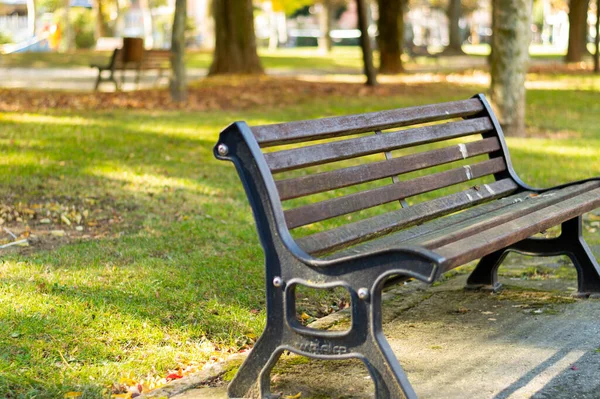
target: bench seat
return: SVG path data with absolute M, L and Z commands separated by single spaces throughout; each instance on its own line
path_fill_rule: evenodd
M 590 181 L 539 194 L 526 191 L 486 203 L 456 214 L 438 219 L 336 252 L 326 258 L 333 259 L 407 246 L 416 246 L 429 249 L 444 258 L 441 272 L 449 270 L 521 241 L 538 233 L 600 207 L 600 181 Z M 315 237 L 308 237 L 299 241 L 300 245 L 304 242 L 315 242 Z M 332 233 L 337 235 L 343 232 L 337 231 Z M 478 190 L 487 191 L 484 186 Z M 401 212 L 411 208 L 399 210 Z

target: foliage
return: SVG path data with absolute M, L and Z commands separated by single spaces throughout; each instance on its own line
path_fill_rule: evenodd
M 479 4 L 478 0 L 462 0 L 461 3 L 463 14 L 464 15 L 471 13 L 479 8 Z M 449 0 L 429 0 L 429 5 L 433 8 L 447 10 L 449 5 Z M 421 0 L 408 0 L 409 7 L 418 7 L 422 5 Z
M 37 5 L 45 12 L 53 12 L 63 7 L 64 5 L 64 0 L 36 0 L 37 2 L 36 6 Z
M 95 20 L 93 14 L 90 10 L 78 8 L 79 9 L 72 9 L 70 14 L 72 26 L 75 33 L 75 43 L 77 48 L 84 49 L 89 49 L 95 45 L 95 36 L 94 28 Z
M 11 37 L 8 33 L 2 32 L 0 32 L 0 45 L 5 44 L 9 44 L 13 42 Z
M 297 10 L 303 7 L 314 4 L 317 1 L 313 0 L 272 0 L 273 10 L 278 11 L 283 11 L 288 15 L 293 14 Z

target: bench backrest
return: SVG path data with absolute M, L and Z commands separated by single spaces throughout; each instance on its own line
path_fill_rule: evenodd
M 142 68 L 147 69 L 154 69 L 169 68 L 172 54 L 171 50 L 145 50 L 142 64 Z
M 110 64 L 112 69 L 134 69 L 138 68 L 145 69 L 166 69 L 170 68 L 170 61 L 172 53 L 170 50 L 143 50 L 142 62 L 124 62 L 124 53 L 123 49 L 115 49 L 112 56 Z
M 507 164 L 502 151 L 502 143 L 484 102 L 479 97 L 468 100 L 350 116 L 250 127 L 261 148 L 294 144 L 294 147 L 265 153 L 264 157 L 273 175 L 282 202 L 293 199 L 352 186 L 357 188 L 340 192 L 340 196 L 287 208 L 284 213 L 287 227 L 292 229 L 401 200 L 401 207 L 408 208 L 404 199 L 491 175 L 498 178 L 495 183 L 483 184 L 475 190 L 470 188 L 457 195 L 446 195 L 421 203 L 416 211 L 404 212 L 405 220 L 397 220 L 393 229 L 399 229 L 462 208 L 511 192 L 516 188 L 506 174 Z M 348 233 L 348 227 L 301 240 L 310 252 L 322 252 L 358 242 L 355 237 L 339 238 L 339 234 Z M 346 159 L 361 159 L 352 165 L 325 171 L 310 167 L 338 162 Z M 428 168 L 485 155 L 489 156 L 439 172 Z M 386 225 L 381 223 L 364 232 L 365 238 L 390 232 Z M 303 169 L 304 174 L 277 180 L 277 175 L 283 172 Z M 441 148 L 419 150 L 419 146 L 432 143 L 446 142 Z M 421 175 L 404 180 L 396 177 L 419 170 L 423 171 Z M 364 187 L 364 183 L 380 180 L 385 178 L 384 185 Z M 410 149 L 398 157 L 393 157 L 391 150 Z M 382 161 L 373 161 L 372 154 L 384 154 Z
M 250 127 L 253 137 L 260 148 L 278 193 L 270 198 L 277 198 L 283 214 L 287 230 L 309 225 L 295 242 L 310 255 L 326 253 L 427 221 L 496 198 L 508 195 L 519 188 L 508 155 L 500 127 L 483 95 L 466 100 L 357 115 Z M 423 200 L 409 207 L 406 200 L 429 192 Z M 452 192 L 437 190 L 456 185 Z

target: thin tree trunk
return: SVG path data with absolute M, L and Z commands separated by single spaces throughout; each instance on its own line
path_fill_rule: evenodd
M 318 45 L 320 50 L 327 53 L 331 52 L 333 44 L 330 35 L 332 27 L 332 9 L 331 0 L 323 0 L 320 5 L 321 7 L 321 11 L 319 14 L 319 24 L 321 36 L 318 41 Z
M 31 37 L 35 36 L 36 30 L 36 13 L 35 0 L 27 0 L 27 14 L 28 28 L 28 32 Z
M 450 0 L 448 6 L 447 13 L 449 24 L 449 28 L 448 32 L 449 36 L 449 44 L 445 52 L 448 53 L 459 54 L 463 54 L 462 47 L 462 38 L 461 36 L 459 22 L 462 15 L 462 9 L 461 0 Z
M 492 14 L 493 24 L 491 66 L 491 97 L 497 116 L 506 135 L 513 136 L 525 136 L 525 82 L 529 56 L 528 51 L 531 38 L 530 29 L 531 24 L 532 0 L 492 0 L 493 8 Z
M 70 0 L 64 0 L 63 5 L 64 10 L 63 19 L 63 27 L 61 48 L 63 52 L 69 51 L 73 49 L 74 45 L 74 36 L 72 27 L 70 19 Z
M 333 29 L 334 7 L 331 0 L 326 0 L 325 5 L 327 10 L 326 29 L 326 41 L 327 51 L 330 52 L 333 50 L 333 41 L 331 37 L 331 32 Z
M 215 21 L 215 29 L 216 37 L 213 61 L 209 71 L 209 75 L 222 74 L 263 74 L 263 69 L 257 53 L 252 0 L 213 0 L 213 14 Z
M 595 34 L 596 32 L 595 38 L 595 42 L 594 65 L 594 73 L 600 73 L 600 0 L 597 0 L 596 6 L 597 16 L 596 14 Z
M 568 49 L 566 57 L 566 62 L 581 62 L 585 53 L 587 52 L 586 44 L 587 40 L 587 15 L 589 4 L 589 0 L 570 0 L 568 18 L 569 16 L 569 32 Z
M 379 19 L 378 24 L 379 36 L 378 40 L 380 53 L 380 73 L 387 74 L 395 74 L 403 71 L 403 67 L 401 58 L 402 48 L 403 24 L 399 24 L 403 21 L 403 0 L 378 0 L 379 12 Z
M 95 33 L 96 39 L 106 36 L 106 25 L 104 17 L 102 4 L 102 0 L 94 0 L 93 5 L 95 13 Z
M 268 46 L 269 50 L 276 50 L 279 45 L 279 30 L 277 18 L 278 18 L 277 13 L 272 9 L 268 12 L 269 18 L 269 27 L 270 31 L 269 42 Z
M 170 85 L 172 99 L 177 102 L 185 101 L 187 98 L 186 73 L 184 60 L 185 50 L 185 34 L 186 12 L 187 5 L 185 0 L 176 0 L 174 17 L 172 31 L 172 37 L 171 50 L 173 55 L 171 60 L 172 70 L 172 75 Z
M 356 0 L 358 17 L 358 23 L 361 34 L 360 41 L 362 50 L 364 67 L 364 72 L 367 78 L 366 84 L 369 86 L 373 86 L 377 85 L 376 71 L 374 66 L 370 38 L 368 32 L 368 12 L 365 0 Z

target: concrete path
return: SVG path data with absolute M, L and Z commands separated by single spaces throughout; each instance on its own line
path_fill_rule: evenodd
M 437 287 L 426 289 L 419 283 L 411 283 L 394 290 L 386 302 L 384 312 L 384 330 L 392 347 L 420 398 L 482 398 L 505 399 L 511 398 L 596 399 L 600 397 L 600 299 L 575 300 L 570 297 L 575 285 L 574 280 L 509 280 L 510 287 L 498 294 L 479 292 L 466 292 L 462 289 L 466 276 L 459 276 Z M 337 362 L 315 361 L 292 355 L 281 358 L 272 376 L 272 389 L 283 397 L 316 398 L 364 398 L 373 396 L 373 385 L 364 366 L 359 362 Z M 225 383 L 212 383 L 217 386 L 192 389 L 172 399 L 226 398 Z M 346 325 L 338 320 L 337 329 Z
M 92 91 L 94 87 L 97 74 L 97 69 L 86 67 L 58 68 L 36 68 L 0 67 L 0 88 L 21 88 L 45 90 Z M 360 69 L 339 69 L 334 73 L 317 69 L 267 68 L 266 73 L 273 76 L 304 77 L 311 79 L 320 79 L 329 75 L 337 75 L 337 80 L 362 82 L 364 78 Z M 466 68 L 485 67 L 485 61 L 484 57 L 456 57 L 440 65 L 436 64 L 428 65 L 421 65 L 417 68 L 419 73 L 436 73 L 441 69 L 448 70 L 462 70 Z M 126 91 L 156 87 L 167 87 L 169 78 L 163 77 L 157 86 L 156 81 L 156 71 L 143 73 L 139 86 L 134 85 L 135 72 L 127 71 L 123 90 Z M 188 81 L 198 80 L 206 76 L 208 70 L 204 68 L 187 69 Z M 101 91 L 114 91 L 114 85 L 110 83 L 101 83 Z M 389 80 L 391 77 L 382 77 L 383 81 Z M 117 75 L 120 81 L 120 71 Z
M 0 87 L 5 88 L 19 88 L 47 90 L 88 91 L 93 91 L 97 75 L 97 69 L 86 67 L 74 67 L 72 68 L 0 68 Z M 139 89 L 145 89 L 155 87 L 166 87 L 168 84 L 168 77 L 163 77 L 157 84 L 155 71 L 149 72 L 142 74 L 139 86 L 135 86 L 135 73 L 131 71 L 127 71 L 123 90 L 127 91 Z M 205 69 L 189 69 L 188 74 L 189 80 L 197 80 L 205 76 L 207 72 Z M 103 91 L 114 91 L 114 85 L 110 82 L 103 82 L 99 88 Z M 121 77 L 120 72 L 116 74 L 119 81 Z

